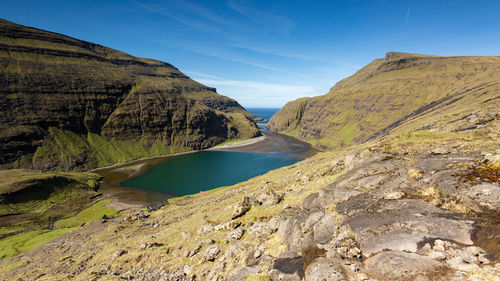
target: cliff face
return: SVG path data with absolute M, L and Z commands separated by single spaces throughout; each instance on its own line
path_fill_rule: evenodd
M 65 170 L 88 168 L 129 160 L 134 158 L 209 147 L 232 138 L 248 138 L 259 133 L 252 116 L 234 100 L 217 94 L 215 90 L 192 80 L 170 64 L 154 60 L 136 57 L 102 46 L 61 35 L 0 20 L 0 164 L 9 167 L 32 167 L 42 169 L 61 168 Z
M 311 98 L 305 97 L 296 100 L 288 103 L 270 119 L 268 124 L 273 130 L 280 131 L 286 130 L 292 132 L 292 133 L 299 129 L 300 121 L 302 118 L 306 107 Z
M 318 148 L 327 149 L 334 149 L 374 139 L 384 135 L 390 131 L 413 130 L 435 121 L 435 117 L 447 115 L 441 125 L 452 130 L 462 130 L 467 128 L 453 127 L 454 116 L 462 112 L 471 112 L 484 107 L 487 112 L 489 107 L 498 108 L 500 89 L 500 57 L 444 57 L 401 53 L 388 53 L 384 59 L 377 59 L 351 76 L 337 83 L 327 94 L 307 100 L 299 100 L 289 103 L 271 118 L 268 125 L 270 129 L 299 137 L 312 143 Z M 297 114 L 297 108 L 304 108 L 302 114 Z

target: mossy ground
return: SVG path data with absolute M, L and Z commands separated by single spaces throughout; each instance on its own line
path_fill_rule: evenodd
M 85 159 L 84 167 L 92 168 L 127 162 L 136 159 L 161 155 L 166 155 L 190 151 L 193 149 L 185 147 L 166 145 L 158 141 L 152 143 L 148 143 L 140 141 L 126 141 L 108 140 L 96 134 L 90 133 L 85 137 L 70 131 L 51 127 L 49 131 L 50 135 L 45 141 L 43 145 L 39 147 L 35 153 L 32 161 L 35 166 L 43 166 L 48 162 L 53 162 L 56 160 L 64 166 L 73 167 L 75 159 Z
M 68 218 L 60 220 L 54 223 L 54 228 L 71 228 L 81 226 L 86 223 L 94 221 L 101 218 L 106 219 L 112 218 L 118 214 L 118 211 L 112 208 L 105 206 L 111 202 L 111 199 L 107 199 L 105 200 L 101 200 L 91 206 Z
M 45 230 L 33 231 L 19 234 L 0 240 L 0 258 L 1 259 L 17 255 L 24 252 L 41 246 L 46 243 L 77 228 L 75 227 L 71 228 L 65 228 L 53 230 Z
M 38 247 L 91 221 L 104 217 L 110 218 L 116 215 L 117 211 L 106 206 L 111 200 L 101 200 L 95 203 L 95 199 L 99 176 L 91 173 L 80 173 L 44 172 L 29 170 L 6 170 L 0 172 L 3 180 L 0 189 L 3 202 L 0 206 L 0 259 L 16 255 L 25 251 Z

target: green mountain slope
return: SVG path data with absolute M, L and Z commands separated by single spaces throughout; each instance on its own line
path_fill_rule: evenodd
M 125 161 L 136 158 L 210 147 L 229 139 L 254 137 L 259 132 L 253 120 L 254 116 L 249 113 L 234 100 L 216 93 L 216 90 L 192 80 L 169 63 L 136 57 L 105 47 L 58 34 L 16 24 L 0 19 L 0 163 L 5 167 L 18 167 L 42 169 L 86 169 Z
M 484 109 L 493 116 L 479 116 L 478 118 L 495 118 L 496 110 L 488 110 L 500 107 L 500 57 L 445 57 L 398 53 L 388 53 L 384 59 L 376 59 L 353 75 L 339 82 L 325 95 L 312 98 L 300 99 L 289 103 L 271 118 L 268 125 L 270 129 L 299 137 L 312 143 L 317 147 L 323 149 L 334 149 L 374 139 L 391 132 L 409 131 L 425 127 L 439 127 L 446 130 L 467 130 L 466 124 L 461 125 L 455 117 L 478 110 Z

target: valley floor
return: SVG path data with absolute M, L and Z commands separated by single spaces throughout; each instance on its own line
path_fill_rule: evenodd
M 45 280 L 115 280 L 124 279 L 147 280 L 303 280 L 458 280 L 497 280 L 500 275 L 499 249 L 500 176 L 499 123 L 497 119 L 484 128 L 460 132 L 422 131 L 403 133 L 336 152 L 323 152 L 295 164 L 229 187 L 178 199 L 154 212 L 137 211 L 111 219 L 101 219 L 58 238 L 38 248 L 0 262 L 0 279 Z

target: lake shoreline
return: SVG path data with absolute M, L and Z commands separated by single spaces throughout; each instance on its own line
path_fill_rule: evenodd
M 256 137 L 239 141 L 232 143 L 230 143 L 206 149 L 205 150 L 209 151 L 213 151 L 222 150 L 226 148 L 239 147 L 243 146 L 250 145 L 263 141 L 267 138 L 266 137 L 265 135 L 261 135 Z
M 194 153 L 202 151 L 214 151 L 221 150 L 227 148 L 240 147 L 255 144 L 264 140 L 266 136 L 259 136 L 252 138 L 243 140 L 232 143 L 199 150 L 195 150 L 170 154 L 166 154 L 148 157 L 145 157 L 132 160 L 126 162 L 109 165 L 96 168 L 91 170 L 84 171 L 88 173 L 93 173 L 102 170 L 112 169 L 115 168 L 119 168 L 123 166 L 127 166 L 134 163 L 148 160 L 152 160 L 162 158 L 171 157 Z
M 271 155 L 275 153 L 285 153 L 292 157 L 304 159 L 313 155 L 318 152 L 311 145 L 293 137 L 274 132 L 265 131 L 261 136 L 253 138 L 239 141 L 201 150 L 196 150 L 180 153 L 143 158 L 99 168 L 91 170 L 101 175 L 104 178 L 101 190 L 105 198 L 113 199 L 115 206 L 121 209 L 132 209 L 143 208 L 154 202 L 165 202 L 172 198 L 178 197 L 182 197 L 152 189 L 132 187 L 121 185 L 122 182 L 140 176 L 155 166 L 160 164 L 166 159 L 189 154 L 206 151 L 217 152 L 238 152 Z M 188 194 L 188 196 L 196 196 L 198 192 Z

